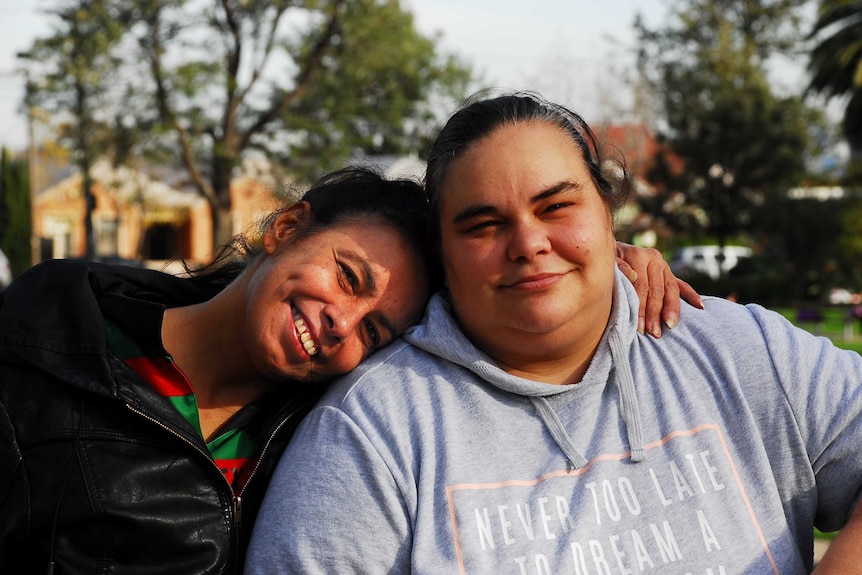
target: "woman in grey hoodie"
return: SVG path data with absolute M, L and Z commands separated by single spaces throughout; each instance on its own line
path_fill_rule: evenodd
M 279 464 L 253 535 L 247 573 L 438 573 L 585 574 L 686 573 L 704 575 L 808 573 L 813 567 L 813 526 L 843 532 L 819 568 L 825 573 L 860 573 L 860 513 L 854 514 L 862 488 L 862 357 L 802 331 L 768 310 L 707 297 L 705 311 L 682 305 L 680 325 L 659 339 L 639 334 L 636 292 L 614 265 L 613 211 L 625 198 L 603 175 L 602 160 L 592 132 L 577 114 L 532 95 L 512 95 L 473 103 L 452 116 L 432 147 L 426 180 L 448 290 L 431 299 L 422 323 L 334 386 L 306 419 Z

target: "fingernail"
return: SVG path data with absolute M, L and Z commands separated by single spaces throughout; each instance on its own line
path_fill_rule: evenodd
M 638 318 L 638 325 L 637 330 L 640 335 L 644 335 L 645 325 L 645 319 L 643 318 Z
M 698 299 L 698 307 L 701 309 L 705 309 L 704 303 L 703 303 L 702 299 Z
M 660 338 L 661 336 L 661 329 L 660 324 L 655 323 L 651 325 L 649 332 L 652 336 L 656 338 Z
M 673 329 L 678 323 L 678 315 L 672 312 L 668 314 L 668 315 L 665 321 L 666 324 L 669 329 Z

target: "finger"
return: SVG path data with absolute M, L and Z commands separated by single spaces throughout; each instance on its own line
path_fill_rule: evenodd
M 638 275 L 636 271 L 623 259 L 621 257 L 617 257 L 616 259 L 618 267 L 629 280 L 630 282 L 634 283 L 637 281 Z
M 665 281 L 666 279 L 664 294 L 662 314 L 662 318 L 665 324 L 669 329 L 673 329 L 677 325 L 679 320 L 680 300 L 680 289 L 678 281 L 668 269 L 665 274 Z
M 640 275 L 634 272 L 634 279 L 632 283 L 638 297 L 638 310 L 637 315 L 638 319 L 637 332 L 642 335 L 645 333 L 647 306 L 647 302 L 649 298 L 649 288 L 648 275 L 643 267 L 645 273 Z
M 645 326 L 646 332 L 657 338 L 661 337 L 662 308 L 670 304 L 671 308 L 669 313 L 678 317 L 679 309 L 679 295 L 675 285 L 675 278 L 666 263 L 662 260 L 653 260 L 647 268 L 647 281 L 645 309 Z M 672 281 L 675 289 L 668 295 L 668 285 Z M 676 308 L 672 307 L 675 302 Z
M 700 296 L 692 286 L 683 280 L 677 278 L 676 282 L 679 290 L 680 297 L 691 305 L 700 309 L 704 309 L 704 305 Z

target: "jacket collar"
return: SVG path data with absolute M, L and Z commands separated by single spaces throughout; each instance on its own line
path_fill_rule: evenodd
M 49 373 L 67 383 L 94 392 L 118 396 L 117 382 L 110 364 L 104 320 L 108 319 L 132 331 L 153 329 L 153 325 L 160 325 L 164 309 L 169 306 L 182 305 L 203 301 L 215 295 L 188 281 L 158 271 L 69 260 L 49 260 L 30 269 L 7 288 L 0 297 L 0 352 L 8 361 L 25 364 Z

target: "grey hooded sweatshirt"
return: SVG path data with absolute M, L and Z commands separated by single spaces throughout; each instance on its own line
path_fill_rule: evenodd
M 382 573 L 631 575 L 644 573 L 710 575 L 807 573 L 812 568 L 813 524 L 826 531 L 841 528 L 855 507 L 862 487 L 862 357 L 795 328 L 777 313 L 707 297 L 705 312 L 683 305 L 679 326 L 657 339 L 636 334 L 637 294 L 617 272 L 613 311 L 603 339 L 581 383 L 570 385 L 549 385 L 509 375 L 465 338 L 442 296 L 433 297 L 422 323 L 331 388 L 301 426 L 281 460 L 254 531 L 247 567 L 248 574 Z

